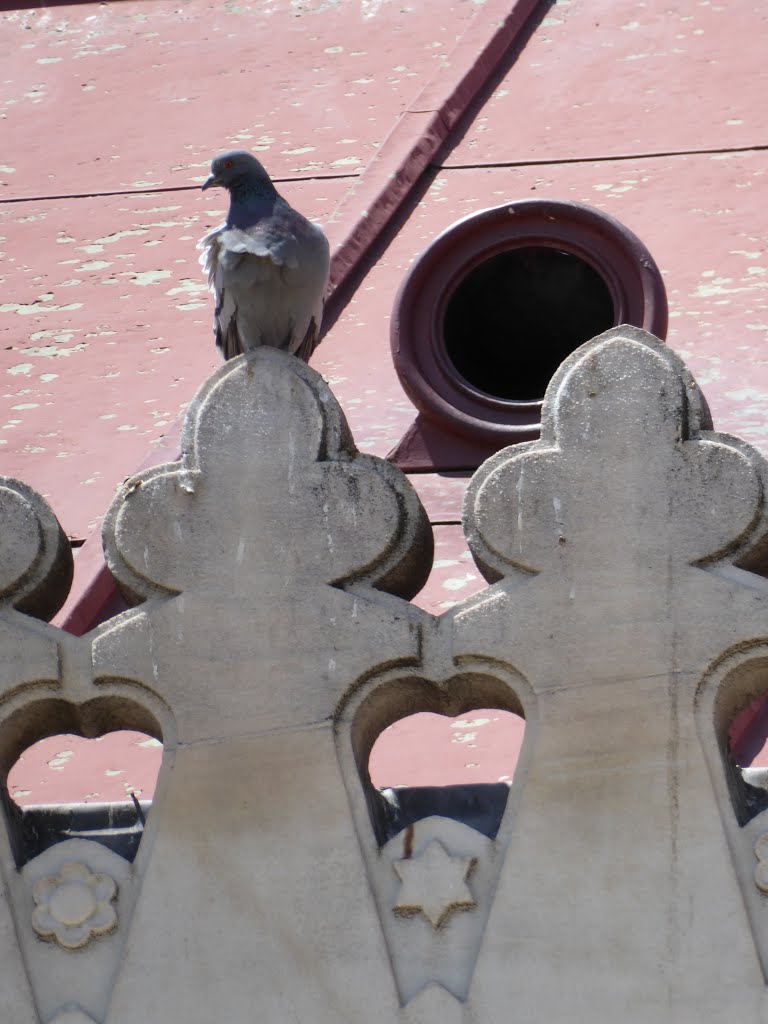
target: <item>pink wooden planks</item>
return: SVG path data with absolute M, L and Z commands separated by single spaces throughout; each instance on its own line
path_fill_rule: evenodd
M 443 0 L 404 4 L 390 0 L 260 0 L 236 4 L 197 0 L 126 0 L 120 3 L 84 4 L 7 12 L 0 21 L 0 109 L 5 116 L 0 195 L 34 197 L 184 186 L 202 180 L 213 153 L 228 146 L 254 149 L 274 176 L 360 173 L 403 109 L 445 59 L 476 10 L 470 0 L 456 0 L 447 19 Z
M 559 0 L 549 10 L 522 54 L 461 138 L 458 134 L 445 163 L 451 165 L 561 161 L 623 155 L 761 146 L 768 145 L 768 117 L 764 98 L 768 89 L 768 68 L 765 57 L 768 9 L 762 0 L 669 2 L 625 0 Z

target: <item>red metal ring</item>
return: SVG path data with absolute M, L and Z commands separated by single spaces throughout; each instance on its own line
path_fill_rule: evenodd
M 549 247 L 580 258 L 598 273 L 608 289 L 614 306 L 614 326 L 625 323 L 641 327 L 664 340 L 667 328 L 667 297 L 659 269 L 641 240 L 618 221 L 604 213 L 575 202 L 538 199 L 527 199 L 479 212 L 457 222 L 436 238 L 411 268 L 398 293 L 392 321 L 391 342 L 394 364 L 404 390 L 422 415 L 448 431 L 498 446 L 538 436 L 541 401 L 515 401 L 484 393 L 461 376 L 449 358 L 441 331 L 447 303 L 459 285 L 475 268 L 499 254 L 527 247 Z

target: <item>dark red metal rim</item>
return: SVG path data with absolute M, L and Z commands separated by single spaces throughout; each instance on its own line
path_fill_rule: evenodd
M 539 428 L 541 401 L 513 401 L 482 392 L 465 380 L 452 364 L 441 333 L 446 307 L 453 293 L 472 270 L 501 253 L 524 247 L 551 247 L 581 258 L 599 274 L 610 293 L 614 309 L 614 326 L 624 323 L 643 328 L 664 340 L 667 329 L 667 300 L 661 273 L 643 242 L 619 221 L 601 211 L 576 202 L 541 199 L 525 199 L 482 211 L 456 222 L 433 241 L 414 264 L 398 292 L 392 321 L 391 342 L 394 363 L 403 388 L 423 416 L 456 433 L 502 445 L 534 436 Z

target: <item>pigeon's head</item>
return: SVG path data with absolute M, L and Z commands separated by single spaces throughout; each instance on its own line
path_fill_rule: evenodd
M 215 157 L 211 164 L 211 174 L 201 186 L 202 191 L 214 186 L 223 187 L 230 191 L 242 188 L 268 195 L 273 195 L 275 190 L 270 178 L 260 161 L 247 151 L 235 150 L 225 152 Z

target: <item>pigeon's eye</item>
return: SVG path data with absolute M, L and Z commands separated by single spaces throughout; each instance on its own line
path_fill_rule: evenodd
M 228 169 L 232 168 L 233 164 L 233 160 L 225 160 L 222 165 L 223 169 Z

